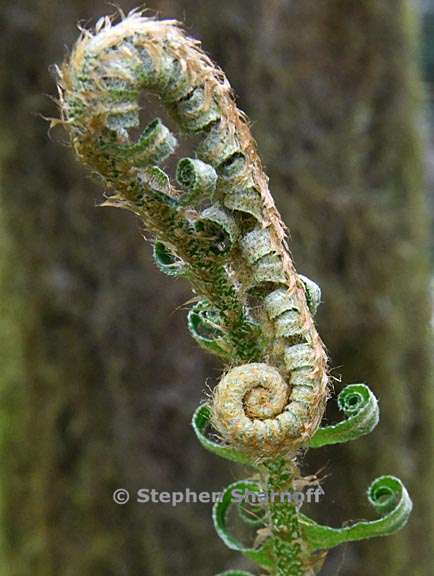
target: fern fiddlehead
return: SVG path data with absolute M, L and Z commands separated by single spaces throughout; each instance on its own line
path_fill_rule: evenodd
M 227 79 L 202 51 L 198 42 L 187 37 L 176 22 L 155 20 L 135 11 L 114 26 L 109 18 L 100 19 L 93 34 L 84 30 L 67 63 L 59 71 L 60 110 L 75 151 L 81 161 L 102 176 L 109 191 L 105 204 L 125 208 L 137 214 L 154 237 L 154 258 L 161 271 L 188 279 L 200 300 L 188 314 L 188 328 L 199 345 L 225 360 L 225 372 L 215 389 L 211 405 L 200 406 L 192 423 L 202 445 L 223 457 L 249 464 L 260 470 L 266 486 L 277 488 L 285 475 L 285 488 L 290 488 L 298 473 L 292 462 L 298 448 L 346 441 L 371 430 L 378 421 L 377 403 L 363 385 L 346 393 L 341 405 L 348 421 L 328 428 L 319 428 L 328 394 L 327 357 L 312 318 L 320 299 L 319 287 L 297 273 L 288 252 L 285 229 L 275 207 L 247 120 L 237 107 Z M 214 517 L 217 530 L 226 542 L 278 576 L 310 574 L 309 558 L 314 549 L 307 535 L 322 531 L 304 519 L 291 504 L 269 507 L 270 537 L 260 550 L 241 549 L 227 533 L 224 516 L 230 504 L 226 499 L 224 509 L 217 507 Z M 145 89 L 157 94 L 183 134 L 198 134 L 202 136 L 194 157 L 179 159 L 174 184 L 161 165 L 176 149 L 177 139 L 158 117 L 144 128 L 137 139 L 131 133 L 140 126 L 139 95 Z M 205 433 L 210 422 L 219 434 L 219 441 L 212 441 Z

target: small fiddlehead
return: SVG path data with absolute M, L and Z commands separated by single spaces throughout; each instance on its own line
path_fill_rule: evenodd
M 358 438 L 371 432 L 377 425 L 379 421 L 379 413 L 378 402 L 375 396 L 367 386 L 363 384 L 352 384 L 345 387 L 339 394 L 337 399 L 340 411 L 344 413 L 347 419 L 336 424 L 318 428 L 318 429 L 309 442 L 309 447 L 314 448 L 318 448 L 326 445 L 344 443 Z

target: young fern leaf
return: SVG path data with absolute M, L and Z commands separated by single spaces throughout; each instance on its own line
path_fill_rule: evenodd
M 197 408 L 193 416 L 192 423 L 193 429 L 201 445 L 207 450 L 225 459 L 242 464 L 257 467 L 254 459 L 244 452 L 238 451 L 230 447 L 211 439 L 206 435 L 206 431 L 210 424 L 212 414 L 210 406 L 204 403 Z
M 192 205 L 208 197 L 212 197 L 215 191 L 217 175 L 214 169 L 209 165 L 197 159 L 184 158 L 178 162 L 176 174 L 176 179 L 179 185 L 186 191 L 182 197 L 182 202 L 187 205 Z
M 293 453 L 308 441 L 321 422 L 327 395 L 327 362 L 323 346 L 314 325 L 309 307 L 315 308 L 318 294 L 296 273 L 286 245 L 286 233 L 268 188 L 268 183 L 245 117 L 237 108 L 229 85 L 222 72 L 211 63 L 196 41 L 186 37 L 176 22 L 154 20 L 135 12 L 114 26 L 108 19 L 95 35 L 85 31 L 60 73 L 60 104 L 63 120 L 79 158 L 104 177 L 110 192 L 108 203 L 134 211 L 156 238 L 155 256 L 160 269 L 172 275 L 183 274 L 190 280 L 196 293 L 206 300 L 219 317 L 222 338 L 220 342 L 199 335 L 190 316 L 190 328 L 200 345 L 224 357 L 230 350 L 230 369 L 217 388 L 212 407 L 214 425 L 227 444 L 265 458 L 283 453 Z M 147 88 L 157 94 L 184 134 L 194 132 L 204 135 L 193 157 L 179 161 L 176 177 L 180 189 L 176 188 L 160 165 L 176 147 L 176 139 L 159 119 L 148 125 L 136 142 L 129 133 L 139 125 L 139 93 Z M 250 397 L 270 405 L 271 409 L 257 412 L 257 400 L 246 407 L 246 414 L 230 413 L 239 386 L 231 376 L 232 366 L 236 373 L 247 374 Z M 271 373 L 278 376 L 281 399 L 276 403 L 267 382 Z M 162 245 L 176 249 L 172 256 L 162 249 Z M 228 391 L 227 382 L 235 383 L 233 391 Z
M 171 252 L 169 247 L 160 241 L 154 243 L 153 257 L 155 263 L 160 270 L 162 272 L 169 276 L 177 277 L 178 276 L 187 276 L 187 268 L 182 260 L 178 258 Z
M 303 514 L 298 514 L 298 522 L 304 542 L 308 546 L 310 554 L 318 550 L 330 549 L 343 543 L 389 535 L 401 529 L 407 522 L 412 509 L 412 502 L 406 489 L 398 478 L 391 476 L 382 476 L 374 481 L 368 489 L 368 500 L 377 512 L 384 515 L 379 519 L 370 521 L 362 521 L 340 528 L 334 528 L 318 524 Z M 239 552 L 264 567 L 268 566 L 268 557 L 274 544 L 272 534 L 260 548 L 249 548 L 243 545 L 229 530 L 227 526 L 227 519 L 230 509 L 239 499 L 241 494 L 247 492 L 261 492 L 261 487 L 258 482 L 251 480 L 245 480 L 236 482 L 227 487 L 220 502 L 215 504 L 213 516 L 215 527 L 218 534 L 228 547 Z M 284 560 L 288 562 L 286 555 Z M 294 572 L 287 572 L 292 575 Z
M 263 568 L 272 569 L 274 565 L 272 546 L 272 538 L 268 539 L 260 546 L 256 548 L 243 545 L 228 529 L 227 522 L 229 513 L 234 503 L 238 500 L 247 492 L 260 492 L 261 488 L 258 483 L 251 480 L 240 480 L 233 483 L 226 488 L 223 493 L 220 501 L 216 502 L 213 509 L 213 518 L 214 526 L 218 535 L 229 549 L 236 551 L 257 564 Z
M 309 448 L 318 448 L 326 445 L 344 443 L 358 438 L 371 432 L 377 425 L 379 421 L 379 413 L 378 402 L 375 396 L 367 386 L 363 384 L 352 384 L 345 387 L 338 396 L 338 407 L 344 413 L 347 418 L 343 421 L 336 424 L 324 427 L 320 427 L 309 441 Z
M 217 310 L 212 308 L 209 302 L 203 300 L 198 303 L 189 311 L 187 322 L 188 328 L 192 336 L 200 347 L 209 352 L 227 359 L 231 357 L 231 345 L 227 338 L 225 337 L 223 323 L 221 316 Z
M 398 478 L 391 476 L 382 476 L 374 481 L 368 489 L 368 498 L 371 505 L 380 513 L 385 514 L 382 518 L 371 521 L 363 521 L 340 528 L 334 528 L 318 524 L 302 514 L 300 520 L 304 537 L 312 550 L 332 548 L 343 543 L 367 539 L 374 537 L 390 535 L 399 530 L 407 523 L 412 509 L 412 502 L 405 487 Z

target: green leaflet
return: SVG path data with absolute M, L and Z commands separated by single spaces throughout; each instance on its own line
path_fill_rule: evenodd
M 368 489 L 368 501 L 373 505 L 377 512 L 385 514 L 381 519 L 370 521 L 361 521 L 349 526 L 334 528 L 318 524 L 300 513 L 300 521 L 304 537 L 313 550 L 328 549 L 343 543 L 353 541 L 388 535 L 400 530 L 406 523 L 412 510 L 412 501 L 405 487 L 398 478 L 391 476 L 383 476 L 376 479 Z
M 338 405 L 340 410 L 344 413 L 347 418 L 343 421 L 333 425 L 319 428 L 310 440 L 309 447 L 314 448 L 318 448 L 326 445 L 342 443 L 356 439 L 371 432 L 379 422 L 379 415 L 378 402 L 375 396 L 367 386 L 363 384 L 352 384 L 345 387 L 340 393 L 338 397 Z
M 307 277 L 303 275 L 299 275 L 299 277 L 302 281 L 304 285 L 305 289 L 307 303 L 310 311 L 314 317 L 319 306 L 321 302 L 321 288 L 313 281 Z
M 175 115 L 183 131 L 187 133 L 193 133 L 201 131 L 219 120 L 221 114 L 215 101 L 210 102 L 201 86 L 196 86 L 188 96 L 182 99 L 175 104 Z
M 210 439 L 205 435 L 205 431 L 210 422 L 211 416 L 211 408 L 206 404 L 201 404 L 196 410 L 193 416 L 192 425 L 195 433 L 199 441 L 204 448 L 223 458 L 246 465 L 255 466 L 254 462 L 250 457 L 243 453 L 235 450 Z
M 240 175 L 246 169 L 247 161 L 245 156 L 242 152 L 238 151 L 229 156 L 224 162 L 219 165 L 219 175 L 226 180 L 230 182 L 234 178 Z
M 173 196 L 169 178 L 165 172 L 157 166 L 153 166 L 147 168 L 140 173 L 140 182 L 143 186 L 148 194 L 150 194 L 163 203 L 174 208 L 178 205 L 177 199 Z
M 192 336 L 199 345 L 201 347 L 207 351 L 224 358 L 228 358 L 231 351 L 231 347 L 227 340 L 219 322 L 220 318 L 218 312 L 209 305 L 208 301 L 202 300 L 193 307 L 188 313 L 187 322 L 188 328 Z
M 210 164 L 216 168 L 218 167 L 234 154 L 240 151 L 240 145 L 237 137 L 226 123 L 217 122 L 208 130 L 204 139 L 199 144 L 196 150 L 197 156 L 203 161 Z
M 154 245 L 153 256 L 155 263 L 159 269 L 159 270 L 168 275 L 173 277 L 185 275 L 186 267 L 185 263 L 174 255 L 172 253 L 167 245 L 157 240 Z
M 272 569 L 274 564 L 272 555 L 271 538 L 267 539 L 259 548 L 250 548 L 246 547 L 234 536 L 229 532 L 226 524 L 228 512 L 236 499 L 233 494 L 236 490 L 238 494 L 247 491 L 254 492 L 258 492 L 259 488 L 256 482 L 249 480 L 240 480 L 228 486 L 225 490 L 220 501 L 215 504 L 213 508 L 213 521 L 217 533 L 229 549 L 239 552 L 262 567 Z
M 210 244 L 210 251 L 216 256 L 225 256 L 231 249 L 238 236 L 239 232 L 235 221 L 232 215 L 226 211 L 218 204 L 214 204 L 202 211 L 196 223 L 196 231 L 200 233 L 202 239 L 207 237 Z
M 253 216 L 258 222 L 262 223 L 263 219 L 262 210 L 262 200 L 259 192 L 255 186 L 251 186 L 247 188 L 238 188 L 233 190 L 225 191 L 224 200 L 224 206 L 232 210 L 244 212 Z
M 126 163 L 139 167 L 143 167 L 161 162 L 170 156 L 175 150 L 177 146 L 177 141 L 175 137 L 158 117 L 143 129 L 144 130 L 136 143 L 128 143 L 122 144 L 114 143 L 110 143 L 103 146 L 117 161 Z

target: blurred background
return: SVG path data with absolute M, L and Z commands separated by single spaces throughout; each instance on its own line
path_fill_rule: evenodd
M 226 549 L 212 529 L 209 505 L 114 505 L 113 489 L 218 490 L 245 472 L 206 453 L 196 442 L 189 422 L 193 411 L 218 376 L 220 365 L 196 347 L 184 326 L 190 289 L 183 281 L 166 278 L 153 266 L 150 247 L 142 240 L 140 223 L 128 212 L 96 208 L 103 191 L 75 159 L 60 129 L 49 132 L 45 117 L 57 116 L 53 64 L 60 64 L 78 35 L 77 23 L 90 27 L 100 15 L 115 13 L 115 7 L 102 0 L 2 0 L 0 14 L 0 424 L 0 576 L 207 576 L 232 567 L 247 568 L 247 563 Z M 393 537 L 340 547 L 328 556 L 323 576 L 429 576 L 434 574 L 433 446 L 432 297 L 433 252 L 432 229 L 434 170 L 432 97 L 434 76 L 434 1 L 371 0 L 150 0 L 146 6 L 163 17 L 179 18 L 227 74 L 242 108 L 249 115 L 276 201 L 291 232 L 291 248 L 298 270 L 321 284 L 324 302 L 316 318 L 331 358 L 336 392 L 346 383 L 367 382 L 381 400 L 381 426 L 352 445 L 309 452 L 302 470 L 308 474 L 320 471 L 326 495 L 312 511 L 316 519 L 336 525 L 352 519 L 373 517 L 366 499 L 366 488 L 377 475 L 388 473 L 402 477 L 415 500 L 415 510 L 407 528 Z M 116 0 L 124 12 L 136 6 L 135 2 Z M 327 419 L 338 417 L 331 401 Z

